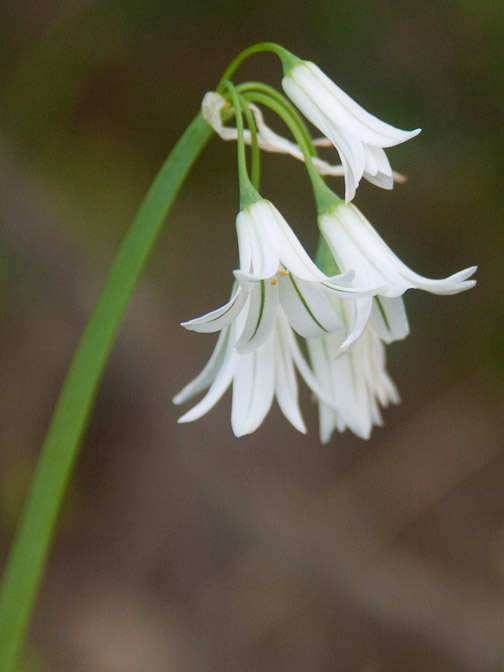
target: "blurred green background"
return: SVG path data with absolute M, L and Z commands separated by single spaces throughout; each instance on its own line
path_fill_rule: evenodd
M 311 431 L 306 438 L 296 433 L 275 408 L 255 435 L 236 440 L 229 426 L 229 396 L 197 424 L 180 426 L 170 398 L 205 364 L 216 338 L 185 332 L 178 323 L 225 302 L 237 260 L 234 221 L 238 206 L 235 147 L 213 139 L 185 184 L 136 293 L 105 376 L 67 500 L 32 627 L 24 670 L 57 672 L 212 671 L 269 672 L 494 671 L 504 662 L 503 616 L 504 512 L 502 281 L 504 141 L 504 7 L 499 0 L 300 2 L 115 0 L 21 1 L 0 4 L 0 409 L 0 555 L 5 558 L 33 466 L 68 363 L 118 245 L 159 166 L 235 54 L 256 41 L 273 40 L 317 64 L 370 112 L 403 129 L 424 128 L 419 138 L 387 152 L 395 169 L 409 176 L 390 193 L 362 183 L 355 202 L 403 260 L 424 275 L 441 278 L 473 263 L 479 266 L 476 289 L 454 297 L 407 294 L 411 337 L 388 348 L 389 368 L 404 398 L 401 406 L 385 411 L 385 424 L 367 443 L 345 433 L 324 446 L 318 444 L 315 411 L 308 394 L 302 393 L 302 407 Z M 314 210 L 303 166 L 285 157 L 265 156 L 262 193 L 275 202 L 310 250 L 315 248 Z M 237 76 L 279 84 L 281 69 L 273 55 L 260 55 L 240 69 Z

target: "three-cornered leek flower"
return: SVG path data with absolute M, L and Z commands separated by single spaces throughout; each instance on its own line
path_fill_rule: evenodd
M 302 112 L 332 143 L 338 151 L 343 165 L 345 176 L 345 201 L 351 201 L 362 176 L 375 185 L 390 190 L 393 185 L 393 177 L 391 167 L 383 148 L 397 145 L 417 135 L 421 129 L 406 131 L 398 129 L 380 120 L 365 110 L 323 73 L 314 63 L 295 59 L 294 64 L 288 68 L 282 81 L 283 90 Z
M 185 402 L 208 388 L 206 395 L 190 410 L 180 418 L 178 422 L 188 422 L 198 419 L 208 412 L 220 399 L 232 383 L 233 387 L 231 421 L 233 432 L 237 437 L 254 432 L 260 426 L 269 410 L 275 396 L 284 415 L 299 432 L 307 433 L 299 408 L 296 369 L 316 397 L 325 400 L 327 408 L 333 408 L 333 401 L 317 381 L 305 360 L 284 312 L 280 307 L 276 313 L 273 327 L 263 342 L 254 350 L 241 355 L 234 344 L 246 321 L 246 314 L 242 312 L 222 330 L 211 358 L 200 374 L 177 394 L 173 400 L 177 405 Z
M 319 385 L 331 399 L 331 405 L 327 405 L 320 395 L 316 396 L 319 409 L 319 434 L 322 443 L 327 443 L 335 429 L 343 433 L 347 428 L 363 439 L 369 439 L 373 425 L 383 425 L 380 405 L 385 408 L 391 403 L 399 403 L 400 399 L 398 392 L 385 367 L 385 347 L 369 323 L 359 339 L 343 354 L 340 350 L 340 338 L 338 334 L 333 334 L 316 339 L 307 340 L 307 345 L 314 374 Z
M 401 296 L 407 290 L 413 288 L 421 289 L 435 294 L 450 295 L 464 291 L 474 286 L 477 281 L 468 279 L 476 271 L 476 266 L 472 266 L 443 279 L 432 279 L 421 276 L 404 264 L 387 245 L 365 217 L 354 205 L 341 203 L 318 217 L 319 228 L 340 270 L 352 269 L 354 273 L 353 287 L 381 286 L 375 297 L 365 297 L 358 300 L 359 324 L 354 330 L 355 334 L 363 327 L 371 315 L 374 329 L 386 343 L 406 337 L 408 333 L 408 323 Z
M 350 268 L 346 273 L 330 277 L 323 273 L 311 259 L 279 211 L 268 200 L 260 199 L 247 206 L 238 214 L 236 222 L 239 249 L 240 269 L 234 271 L 236 282 L 231 299 L 224 305 L 201 317 L 182 323 L 185 328 L 200 332 L 215 332 L 221 330 L 243 313 L 247 316 L 234 344 L 239 354 L 243 354 L 254 351 L 266 342 L 274 327 L 278 310 L 281 305 L 291 326 L 301 337 L 312 338 L 336 331 L 345 331 L 344 326 L 332 302 L 336 298 L 358 298 L 373 295 L 380 291 L 380 287 L 361 287 L 357 290 L 344 285 L 354 277 Z

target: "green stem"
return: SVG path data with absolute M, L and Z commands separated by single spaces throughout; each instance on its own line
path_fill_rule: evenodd
M 262 198 L 252 184 L 249 177 L 247 167 L 245 147 L 242 103 L 241 99 L 234 86 L 230 81 L 223 81 L 223 83 L 228 90 L 230 95 L 235 114 L 237 137 L 238 172 L 239 176 L 240 200 L 240 211 L 248 205 Z
M 317 157 L 317 151 L 313 144 L 312 138 L 306 126 L 300 117 L 295 107 L 276 89 L 264 83 L 255 81 L 250 81 L 240 84 L 236 87 L 238 92 L 242 94 L 249 91 L 265 93 L 284 107 L 291 117 L 296 119 L 298 128 L 303 134 L 304 139 L 308 147 L 312 157 Z
M 0 672 L 8 672 L 12 670 L 23 642 L 46 562 L 57 518 L 101 377 L 128 301 L 169 210 L 190 168 L 212 134 L 212 130 L 203 119 L 200 112 L 188 127 L 165 162 L 145 198 L 116 256 L 104 287 L 78 346 L 59 397 L 33 478 L 5 572 L 0 599 Z
M 319 240 L 315 257 L 315 262 L 320 269 L 328 276 L 333 276 L 341 273 L 341 272 L 334 258 L 324 237 L 319 232 Z
M 254 118 L 248 105 L 245 103 L 242 107 L 247 123 L 248 128 L 251 136 L 251 176 L 250 178 L 252 185 L 256 191 L 259 191 L 260 185 L 260 150 L 257 137 L 257 130 Z
M 312 185 L 319 214 L 327 211 L 336 204 L 342 201 L 325 183 L 314 167 L 310 147 L 305 138 L 302 126 L 297 113 L 293 115 L 281 103 L 267 95 L 260 92 L 252 91 L 243 94 L 245 99 L 258 103 L 270 108 L 273 111 L 285 122 L 295 139 L 303 154 L 305 163 Z
M 263 42 L 252 45 L 244 50 L 234 58 L 222 76 L 221 83 L 216 91 L 222 94 L 223 84 L 226 80 L 230 80 L 233 74 L 243 61 L 253 54 L 269 51 L 275 53 L 282 61 L 290 53 L 285 49 L 276 43 L 268 42 Z

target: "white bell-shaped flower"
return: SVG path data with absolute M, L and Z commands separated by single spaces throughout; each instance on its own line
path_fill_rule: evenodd
M 421 129 L 406 131 L 398 129 L 380 120 L 365 110 L 323 73 L 314 63 L 297 60 L 294 66 L 287 71 L 282 81 L 284 91 L 299 109 L 332 143 L 338 151 L 343 165 L 345 176 L 345 201 L 351 201 L 362 177 L 382 188 L 389 189 L 393 188 L 393 173 L 383 148 L 397 145 L 417 135 Z
M 409 328 L 402 296 L 408 289 L 416 288 L 436 294 L 449 295 L 464 291 L 474 286 L 477 282 L 469 277 L 476 271 L 476 266 L 472 266 L 443 279 L 432 279 L 419 275 L 402 262 L 388 246 L 360 211 L 352 204 L 341 203 L 318 217 L 319 228 L 326 241 L 338 268 L 343 272 L 347 269 L 352 269 L 354 276 L 352 284 L 355 288 L 373 286 L 381 286 L 375 297 L 364 297 L 358 301 L 358 323 L 351 330 L 351 338 L 347 338 L 344 346 L 348 346 L 362 331 L 369 317 L 373 319 L 373 328 L 386 343 L 403 338 L 408 334 Z

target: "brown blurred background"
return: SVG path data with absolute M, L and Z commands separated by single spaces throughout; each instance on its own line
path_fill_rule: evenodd
M 64 373 L 115 251 L 158 167 L 234 55 L 255 41 L 274 40 L 317 64 L 372 113 L 402 128 L 424 127 L 418 139 L 388 151 L 394 168 L 409 175 L 408 182 L 387 193 L 363 183 L 355 201 L 399 255 L 420 273 L 437 278 L 478 263 L 477 288 L 448 299 L 414 292 L 406 296 L 412 336 L 388 349 L 390 371 L 401 391 L 403 404 L 385 412 L 385 424 L 368 443 L 345 433 L 322 447 L 317 440 L 316 414 L 308 394 L 302 393 L 302 408 L 311 432 L 298 435 L 275 408 L 255 435 L 238 440 L 231 433 L 229 396 L 197 424 L 180 426 L 170 398 L 203 367 L 216 338 L 185 332 L 178 323 L 225 302 L 236 260 L 234 221 L 238 205 L 234 146 L 213 140 L 185 184 L 134 298 L 110 361 L 68 496 L 20 670 L 27 672 L 454 672 L 499 670 L 504 659 L 504 505 L 502 283 L 503 257 L 504 11 L 500 0 L 306 2 L 195 0 L 175 3 L 162 0 L 21 0 L 0 5 L 0 372 L 0 555 L 6 556 L 29 479 Z M 272 198 L 310 249 L 315 247 L 314 209 L 302 165 L 284 157 L 264 157 L 263 195 Z M 273 55 L 257 56 L 238 75 L 279 84 L 281 69 Z

